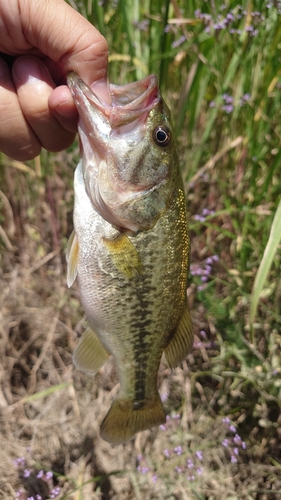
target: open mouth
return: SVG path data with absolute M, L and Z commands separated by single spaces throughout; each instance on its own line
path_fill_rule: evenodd
M 76 73 L 70 72 L 67 77 L 67 82 L 73 96 L 75 103 L 80 114 L 84 115 L 84 108 L 89 106 L 99 111 L 108 122 L 111 128 L 117 128 L 125 125 L 137 120 L 141 120 L 145 121 L 147 115 L 158 103 L 160 98 L 156 75 L 150 75 L 143 80 L 131 83 L 121 86 L 110 84 L 108 90 L 111 97 L 111 106 L 99 99 L 95 93 L 80 79 Z

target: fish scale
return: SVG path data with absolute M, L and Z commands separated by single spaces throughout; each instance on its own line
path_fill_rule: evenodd
M 82 159 L 76 169 L 74 181 L 75 202 L 74 209 L 74 234 L 71 238 L 67 255 L 68 263 L 68 286 L 78 277 L 81 301 L 88 320 L 88 327 L 79 342 L 74 353 L 74 361 L 78 368 L 94 374 L 111 354 L 115 358 L 120 384 L 119 393 L 101 425 L 101 437 L 113 444 L 123 443 L 133 438 L 135 433 L 165 422 L 165 415 L 157 388 L 157 375 L 163 351 L 170 366 L 175 367 L 185 358 L 192 344 L 192 328 L 186 295 L 188 271 L 189 245 L 184 190 L 171 130 L 168 111 L 159 93 L 155 77 L 151 76 L 144 80 L 124 87 L 127 96 L 132 92 L 132 102 L 128 98 L 120 105 L 119 99 L 122 94 L 122 87 L 118 87 L 115 98 L 115 121 L 120 129 L 112 138 L 107 116 L 109 112 L 86 85 L 72 72 L 67 80 L 80 114 L 82 153 Z M 138 117 L 132 121 L 132 138 L 128 137 L 128 118 L 131 112 Z M 157 129 L 161 131 L 160 140 L 167 138 L 167 144 L 154 145 Z M 123 172 L 127 168 L 134 173 L 133 178 Z M 139 111 L 144 93 L 143 116 Z M 122 136 L 122 112 L 126 119 Z M 148 86 L 154 98 L 148 99 Z M 84 123 L 91 124 L 91 129 L 86 130 Z M 99 148 L 99 155 L 95 155 L 95 148 Z M 105 150 L 103 159 L 100 148 Z M 113 98 L 116 87 L 112 86 Z M 89 156 L 92 147 L 94 156 Z M 118 116 L 118 105 L 122 108 Z M 165 168 L 168 174 L 163 178 Z M 104 120 L 105 126 L 99 123 Z

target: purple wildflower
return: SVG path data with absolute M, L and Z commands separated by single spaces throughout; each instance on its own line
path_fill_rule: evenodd
M 42 478 L 44 474 L 44 471 L 42 470 L 40 470 L 37 475 L 36 477 L 38 478 Z
M 157 475 L 153 475 L 152 480 L 153 483 L 156 483 L 158 478 Z
M 170 451 L 167 449 L 166 448 L 163 452 L 164 456 L 167 458 L 171 457 L 170 456 Z
M 142 467 L 141 470 L 142 474 L 145 474 L 149 472 L 149 468 L 146 466 L 147 467 Z
M 231 462 L 233 463 L 237 463 L 237 458 L 233 455 L 231 455 Z
M 235 16 L 231 13 L 229 12 L 226 16 L 226 18 L 227 20 L 232 22 L 233 21 L 235 20 Z
M 198 221 L 203 222 L 205 221 L 205 217 L 203 217 L 203 216 L 199 214 L 195 214 L 194 217 L 194 219 Z
M 133 23 L 135 27 L 139 29 L 141 31 L 146 31 L 149 25 L 149 20 L 147 19 L 145 19 L 139 22 L 135 22 Z
M 234 108 L 232 104 L 226 104 L 222 106 L 222 109 L 228 114 L 230 114 L 233 110 Z
M 203 467 L 200 467 L 196 469 L 196 471 L 198 475 L 202 475 L 203 471 Z
M 187 467 L 190 469 L 194 467 L 194 464 L 191 459 L 188 459 L 187 462 Z
M 30 477 L 31 473 L 32 472 L 28 469 L 25 469 L 23 475 L 24 478 L 26 478 Z
M 223 21 L 215 23 L 214 24 L 214 28 L 216 31 L 220 31 L 226 28 L 226 24 L 224 19 Z
M 13 462 L 14 466 L 18 468 L 20 467 L 24 467 L 25 465 L 25 459 L 24 457 L 20 457 L 16 459 Z
M 222 446 L 227 447 L 229 446 L 229 441 L 227 438 L 223 440 L 222 445 Z
M 226 103 L 227 104 L 232 104 L 234 99 L 233 98 L 233 97 L 226 93 L 225 92 L 222 96 L 224 100 Z
M 186 37 L 184 35 L 182 36 L 177 40 L 173 41 L 172 46 L 173 48 L 177 48 L 178 47 L 186 41 Z
M 201 461 L 203 460 L 203 455 L 202 451 L 198 450 L 195 454 L 197 458 Z
M 53 488 L 51 492 L 50 498 L 52 499 L 59 495 L 60 491 L 60 487 L 56 486 L 58 487 Z
M 236 433 L 233 439 L 233 440 L 236 445 L 240 445 L 242 441 L 240 436 L 237 434 Z
M 240 100 L 240 106 L 242 106 L 247 102 L 250 100 L 250 95 L 249 93 L 245 93 Z
M 233 450 L 234 453 L 237 457 L 239 454 L 239 450 L 236 446 Z
M 163 403 L 167 401 L 169 396 L 167 392 L 164 393 L 160 396 L 161 400 Z
M 210 210 L 206 208 L 204 208 L 202 212 L 203 217 L 204 216 L 213 215 L 215 212 L 212 210 Z
M 226 424 L 229 424 L 230 423 L 230 419 L 227 417 L 226 417 L 222 419 L 222 422 Z
M 174 448 L 174 451 L 179 457 L 182 453 L 182 447 L 180 446 L 178 446 Z
M 229 431 L 235 433 L 236 433 L 236 429 L 234 425 L 230 425 L 229 427 Z

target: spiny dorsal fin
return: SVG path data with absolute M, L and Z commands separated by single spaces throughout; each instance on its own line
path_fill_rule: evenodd
M 187 303 L 177 329 L 169 344 L 164 350 L 165 356 L 170 368 L 174 368 L 179 365 L 180 362 L 184 360 L 188 353 L 193 343 L 193 331 L 191 318 L 189 309 Z
M 83 371 L 91 374 L 95 374 L 103 365 L 108 358 L 109 354 L 105 349 L 101 343 L 96 333 L 88 326 L 87 327 L 80 340 L 74 352 L 73 356 L 73 360 L 77 368 Z
M 66 260 L 68 265 L 67 268 L 67 283 L 68 287 L 71 287 L 76 278 L 77 274 L 78 255 L 79 251 L 79 246 L 77 237 L 75 232 L 74 229 L 70 236 L 67 247 L 66 254 Z
M 127 279 L 131 279 L 135 277 L 143 272 L 143 266 L 139 255 L 133 243 L 125 233 L 120 233 L 113 239 L 103 238 L 103 241 L 107 249 L 111 256 L 113 262 L 116 267 Z

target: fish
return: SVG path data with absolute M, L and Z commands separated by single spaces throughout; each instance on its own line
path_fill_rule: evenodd
M 95 375 L 111 354 L 115 359 L 120 383 L 119 391 L 100 427 L 100 437 L 113 445 L 125 443 L 133 439 L 136 433 L 165 423 L 166 416 L 157 387 L 158 370 L 163 353 L 170 368 L 175 368 L 185 359 L 193 343 L 192 323 L 186 292 L 189 268 L 189 238 L 184 188 L 169 110 L 160 93 L 157 77 L 152 74 L 139 81 L 120 86 L 109 84 L 110 103 L 104 102 L 73 71 L 67 75 L 67 82 L 79 114 L 78 128 L 81 157 L 74 174 L 74 230 L 70 238 L 67 251 L 67 283 L 69 288 L 78 277 L 80 298 L 87 320 L 87 326 L 75 349 L 73 357 L 76 368 Z

